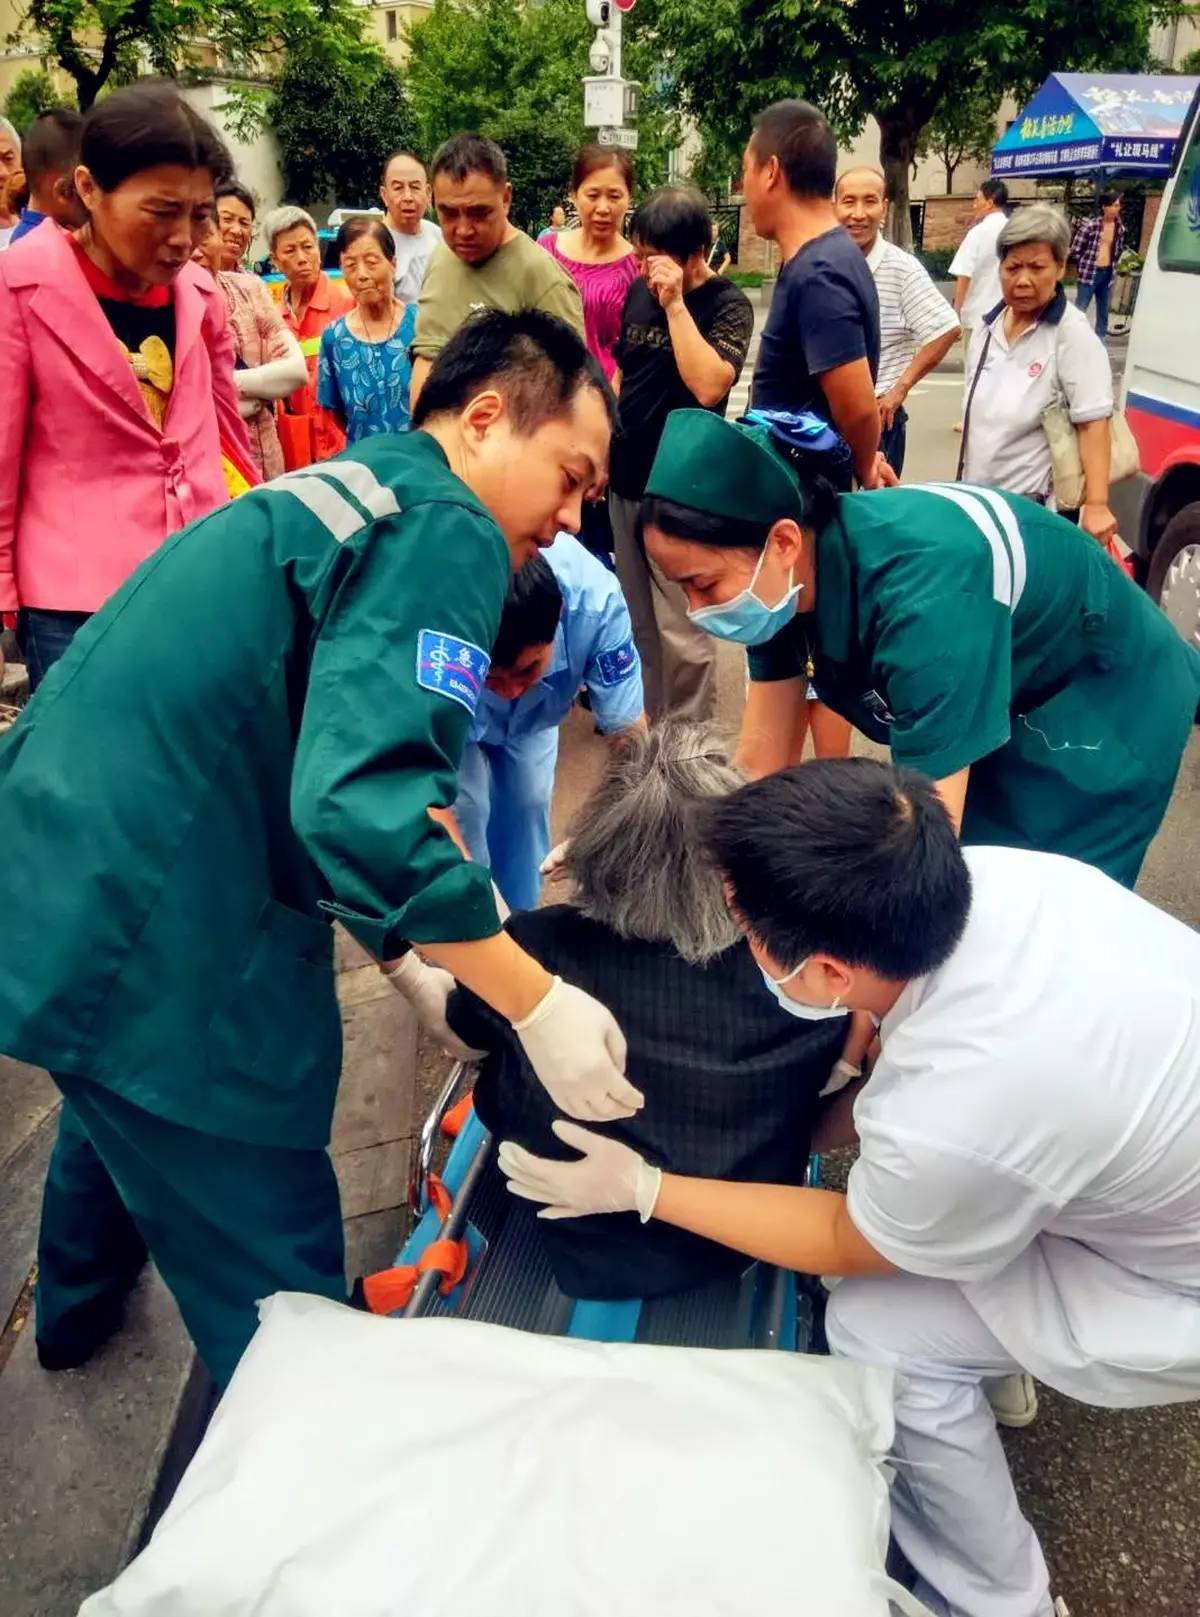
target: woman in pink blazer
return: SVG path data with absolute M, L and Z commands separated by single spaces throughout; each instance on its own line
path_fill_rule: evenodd
M 75 186 L 88 218 L 74 234 L 47 220 L 0 258 L 0 613 L 19 611 L 18 628 L 34 686 L 66 648 L 79 627 L 173 531 L 227 500 L 221 439 L 249 460 L 250 452 L 233 384 L 234 351 L 223 298 L 207 273 L 190 262 L 193 249 L 210 228 L 214 182 L 230 173 L 229 156 L 215 131 L 167 84 L 143 80 L 98 103 L 84 120 Z

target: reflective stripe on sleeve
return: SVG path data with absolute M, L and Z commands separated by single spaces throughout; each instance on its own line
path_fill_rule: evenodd
M 969 517 L 991 548 L 993 563 L 993 599 L 1011 610 L 1014 604 L 1014 569 L 1009 547 L 989 507 L 981 497 L 983 491 L 966 485 L 920 484 L 921 490 L 952 502 Z

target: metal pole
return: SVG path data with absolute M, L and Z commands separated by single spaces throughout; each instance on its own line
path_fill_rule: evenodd
M 609 32 L 611 36 L 613 46 L 611 63 L 609 71 L 611 76 L 619 80 L 623 78 L 622 65 L 622 13 L 614 4 L 610 10 Z

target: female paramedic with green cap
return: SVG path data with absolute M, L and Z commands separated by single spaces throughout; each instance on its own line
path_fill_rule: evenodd
M 84 628 L 0 746 L 0 845 L 4 850 L 5 947 L 0 959 L 0 1051 L 49 1069 L 66 1098 L 43 1206 L 37 1303 L 38 1352 L 47 1369 L 80 1364 L 118 1324 L 124 1297 L 149 1249 L 214 1380 L 225 1384 L 256 1325 L 256 1300 L 281 1288 L 345 1298 L 340 1202 L 326 1150 L 342 1052 L 329 920 L 335 916 L 381 961 L 401 960 L 397 980 L 428 1024 L 442 1031 L 451 972 L 512 1022 L 538 1075 L 564 1113 L 603 1120 L 632 1114 L 642 1099 L 624 1077 L 624 1041 L 610 1013 L 582 992 L 551 977 L 500 930 L 487 872 L 465 861 L 428 809 L 449 806 L 511 573 L 564 528 L 578 527 L 582 495 L 605 473 L 612 397 L 580 340 L 550 316 L 491 312 L 467 324 L 441 354 L 407 435 L 379 435 L 339 458 L 277 479 L 170 538 Z
M 652 562 L 686 591 L 691 619 L 714 635 L 749 646 L 751 684 L 742 734 L 743 766 L 758 776 L 785 765 L 796 712 L 810 677 L 822 699 L 873 739 L 890 745 L 895 761 L 932 776 L 966 843 L 1029 848 L 1075 856 L 1131 887 L 1166 809 L 1200 700 L 1200 656 L 1093 540 L 1062 518 L 1023 498 L 965 484 L 933 484 L 835 496 L 786 439 L 787 427 L 762 416 L 734 424 L 691 409 L 670 416 L 649 478 L 642 512 L 645 548 Z

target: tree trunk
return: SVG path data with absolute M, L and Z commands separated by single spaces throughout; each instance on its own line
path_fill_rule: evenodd
M 900 106 L 875 113 L 880 129 L 880 162 L 885 177 L 888 208 L 885 230 L 887 238 L 905 249 L 912 248 L 912 234 L 909 198 L 909 173 L 915 158 L 920 127 L 908 109 Z
M 944 158 L 945 180 L 945 194 L 950 197 L 953 193 L 953 181 L 954 175 L 961 160 L 952 163 L 949 159 Z

